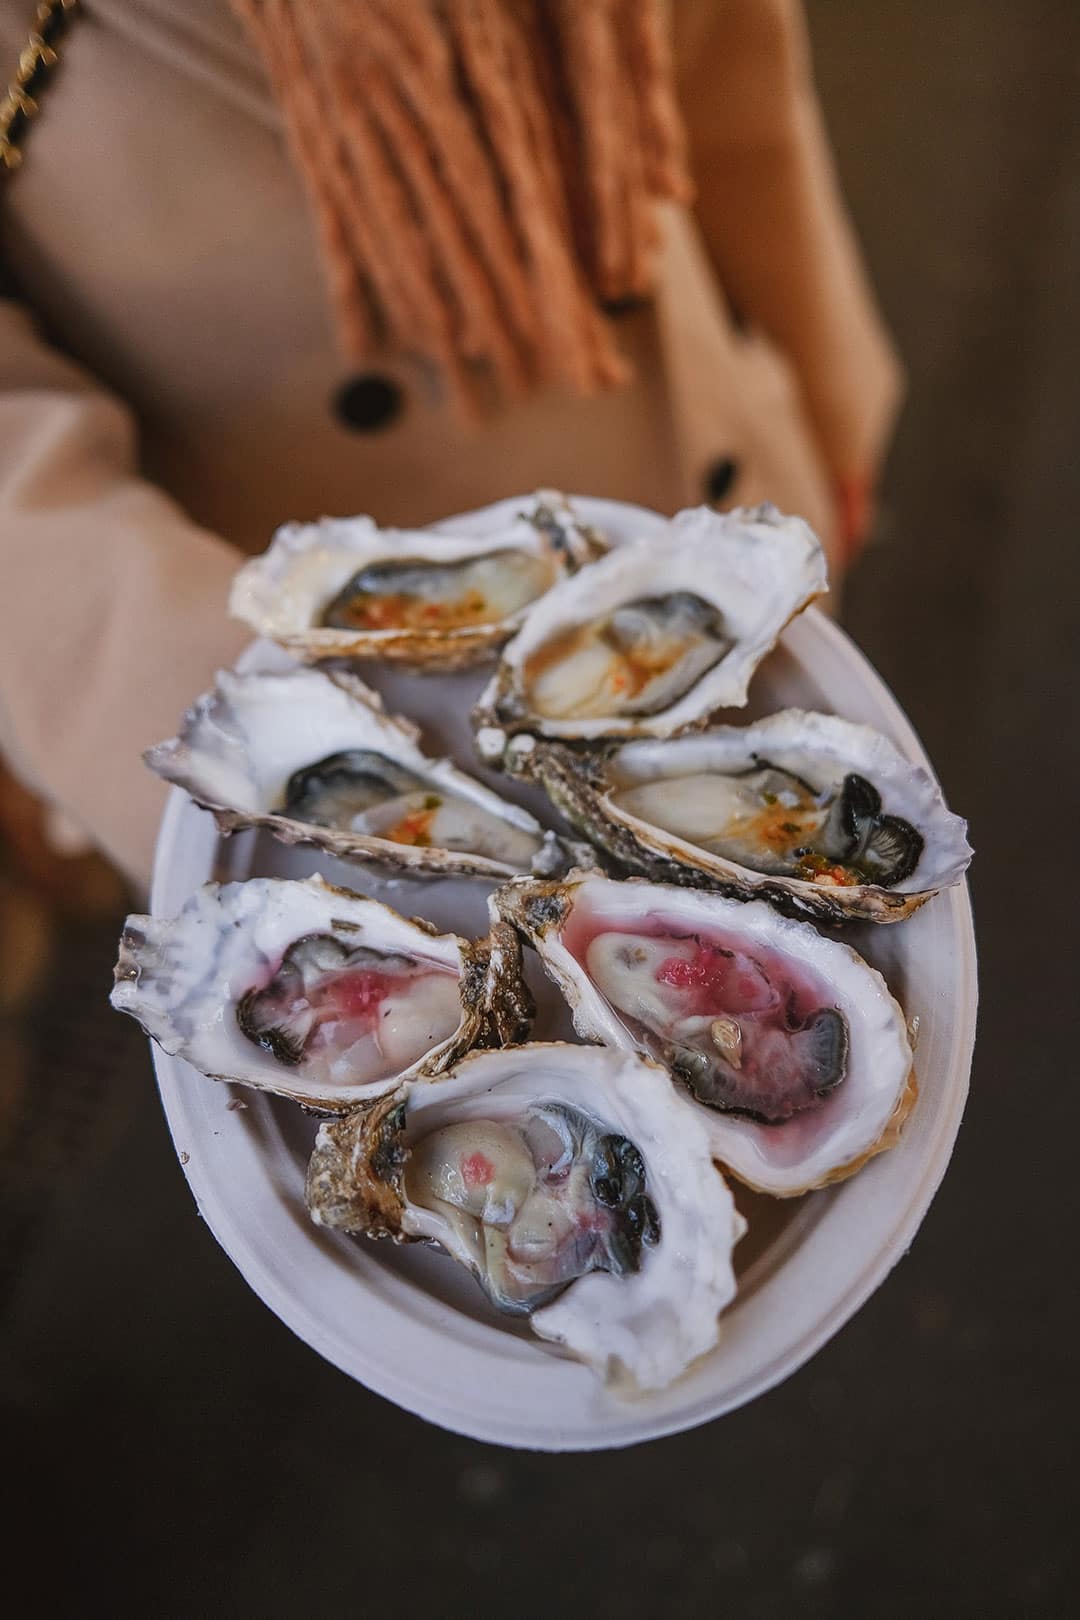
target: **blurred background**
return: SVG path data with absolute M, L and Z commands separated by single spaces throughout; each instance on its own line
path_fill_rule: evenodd
M 115 1614 L 156 1616 L 494 1612 L 636 1616 L 723 1611 L 741 1616 L 1058 1616 L 1072 1611 L 1077 1307 L 1071 1241 L 1076 1224 L 1075 925 L 1069 837 L 1080 816 L 1077 749 L 1080 424 L 1080 9 L 1070 0 L 942 0 L 931 8 L 900 0 L 810 0 L 817 76 L 842 178 L 884 308 L 910 371 L 910 395 L 887 473 L 875 542 L 849 580 L 842 619 L 913 718 L 955 807 L 971 817 L 983 993 L 971 1102 L 952 1167 L 911 1253 L 856 1319 L 799 1374 L 753 1406 L 699 1431 L 622 1454 L 561 1458 L 508 1453 L 436 1431 L 353 1385 L 291 1336 L 246 1287 L 197 1217 L 167 1134 L 143 1037 L 105 1004 L 126 896 L 95 860 L 46 861 L 9 788 L 0 887 L 0 1311 L 0 1395 L 13 1549 L 47 1528 L 50 1552 L 35 1574 L 38 1612 L 69 1613 L 94 1588 Z

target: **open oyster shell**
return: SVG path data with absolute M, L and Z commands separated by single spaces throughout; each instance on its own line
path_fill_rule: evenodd
M 681 512 L 670 523 L 666 534 L 624 544 L 572 578 L 565 579 L 532 607 L 480 699 L 474 717 L 480 751 L 487 760 L 499 761 L 509 735 L 521 731 L 567 739 L 673 735 L 703 726 L 718 708 L 744 705 L 751 676 L 790 619 L 828 587 L 822 547 L 805 522 L 764 506 L 721 514 L 705 507 Z
M 250 826 L 266 826 L 281 842 L 315 844 L 346 860 L 371 862 L 400 875 L 504 878 L 519 872 L 554 869 L 553 839 L 526 810 L 505 800 L 445 759 L 432 760 L 419 748 L 417 728 L 405 719 L 385 715 L 379 696 L 349 673 L 300 668 L 282 673 L 218 673 L 213 689 L 199 697 L 183 719 L 179 735 L 148 750 L 143 758 L 159 776 L 184 788 L 197 803 L 212 811 L 223 833 Z
M 307 1202 L 314 1221 L 323 1225 L 396 1241 L 433 1241 L 472 1272 L 499 1307 L 528 1315 L 537 1335 L 560 1343 L 606 1378 L 644 1389 L 664 1388 L 718 1340 L 717 1316 L 736 1293 L 731 1251 L 746 1227 L 714 1163 L 699 1111 L 671 1086 L 663 1070 L 629 1052 L 553 1043 L 469 1055 L 433 1085 L 403 1084 L 388 1097 L 320 1129 L 307 1176 Z
M 932 776 L 903 756 L 883 734 L 834 716 L 791 709 L 746 727 L 724 726 L 681 738 L 637 741 L 589 753 L 525 735 L 512 740 L 508 768 L 541 783 L 560 812 L 622 866 L 660 881 L 714 889 L 738 899 L 765 898 L 789 913 L 832 924 L 855 918 L 884 923 L 906 918 L 941 889 L 960 882 L 972 856 L 964 821 L 949 811 Z
M 301 881 L 260 878 L 201 887 L 172 920 L 132 915 L 125 925 L 111 998 L 113 1006 L 132 1015 L 169 1055 L 179 1055 L 210 1078 L 245 1084 L 287 1097 L 319 1111 L 338 1112 L 394 1088 L 403 1077 L 438 1075 L 472 1046 L 524 1038 L 531 1014 L 531 999 L 521 981 L 519 952 L 508 928 L 475 945 L 316 877 Z
M 324 519 L 314 524 L 289 524 L 277 531 L 266 553 L 246 563 L 235 578 L 230 599 L 231 614 L 309 662 L 338 657 L 389 659 L 430 670 L 460 669 L 490 656 L 514 632 L 529 605 L 565 575 L 597 556 L 601 543 L 593 530 L 578 522 L 568 502 L 556 493 L 543 492 L 522 500 L 520 516 L 492 528 L 479 513 L 470 520 L 480 535 L 454 534 L 450 526 L 418 531 L 380 529 L 370 518 Z
M 568 1001 L 578 1034 L 623 1050 L 640 1050 L 664 1063 L 695 1098 L 717 1161 L 748 1186 L 776 1196 L 794 1196 L 849 1176 L 875 1154 L 893 1145 L 916 1094 L 905 1016 L 880 974 L 846 945 L 822 936 L 809 924 L 787 919 L 762 902 L 739 903 L 705 891 L 586 874 L 557 884 L 516 879 L 492 896 L 494 912 L 521 930 Z

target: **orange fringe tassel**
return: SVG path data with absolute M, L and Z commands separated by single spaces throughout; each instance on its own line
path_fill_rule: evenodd
M 586 394 L 620 383 L 628 374 L 600 305 L 643 295 L 649 285 L 658 198 L 690 198 L 683 133 L 675 101 L 664 0 L 231 0 L 261 54 L 280 104 L 290 147 L 311 199 L 343 347 L 361 362 L 388 348 L 428 364 L 463 411 L 475 415 L 482 397 L 513 397 L 553 382 Z

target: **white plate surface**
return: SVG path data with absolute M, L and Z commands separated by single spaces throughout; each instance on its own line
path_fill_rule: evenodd
M 474 1281 L 436 1252 L 348 1238 L 313 1227 L 303 1205 L 304 1167 L 316 1124 L 288 1103 L 206 1080 L 182 1061 L 153 1048 L 159 1085 L 173 1139 L 202 1217 L 253 1289 L 294 1332 L 343 1371 L 398 1404 L 453 1431 L 508 1445 L 560 1451 L 621 1446 L 692 1427 L 741 1406 L 795 1371 L 853 1315 L 909 1247 L 946 1169 L 964 1108 L 974 1039 L 977 992 L 972 918 L 966 886 L 941 895 L 899 926 L 848 928 L 844 935 L 883 973 L 908 1013 L 920 1019 L 916 1062 L 921 1094 L 899 1145 L 838 1187 L 786 1203 L 737 1192 L 751 1229 L 739 1249 L 740 1293 L 722 1320 L 720 1343 L 669 1390 L 631 1401 L 608 1392 L 590 1371 L 490 1309 Z M 162 821 L 152 893 L 153 913 L 172 916 L 197 886 L 211 878 L 323 874 L 465 935 L 484 933 L 487 884 L 478 881 L 386 882 L 314 852 L 284 848 L 262 833 L 219 839 L 212 819 L 173 789 Z M 747 719 L 790 705 L 828 710 L 878 727 L 915 761 L 929 764 L 914 732 L 886 687 L 842 631 L 812 608 L 792 624 L 755 679 Z M 468 712 L 488 673 L 426 677 L 367 667 L 363 676 L 381 690 L 390 709 L 409 713 L 423 728 L 425 745 L 483 776 L 471 754 Z M 585 517 L 623 539 L 658 520 L 616 502 L 578 500 Z M 530 976 L 540 1005 L 535 1038 L 573 1038 L 567 1013 L 533 960 Z M 247 668 L 288 665 L 280 651 L 257 644 L 244 657 Z M 527 790 L 516 795 L 543 814 L 543 800 Z

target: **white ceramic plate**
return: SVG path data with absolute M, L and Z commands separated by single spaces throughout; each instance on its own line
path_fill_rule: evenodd
M 845 936 L 877 966 L 919 1028 L 916 1062 L 921 1094 L 898 1147 L 840 1186 L 788 1203 L 737 1193 L 751 1228 L 739 1249 L 740 1293 L 723 1318 L 719 1345 L 669 1390 L 630 1401 L 608 1392 L 590 1371 L 493 1310 L 471 1278 L 437 1252 L 349 1238 L 313 1227 L 303 1204 L 304 1169 L 316 1124 L 288 1103 L 206 1080 L 184 1063 L 153 1048 L 158 1080 L 173 1139 L 202 1216 L 253 1289 L 294 1332 L 339 1368 L 400 1405 L 451 1430 L 507 1445 L 553 1450 L 612 1448 L 686 1429 L 739 1407 L 795 1371 L 853 1315 L 909 1247 L 948 1164 L 965 1103 L 974 1037 L 977 980 L 968 890 L 946 892 L 899 926 L 848 928 Z M 172 916 L 197 886 L 210 879 L 317 872 L 465 935 L 485 932 L 485 882 L 385 882 L 311 851 L 287 849 L 260 832 L 219 839 L 212 819 L 173 789 L 161 827 L 152 896 L 153 912 Z M 841 630 L 812 608 L 792 624 L 755 679 L 747 719 L 791 704 L 828 710 L 878 727 L 915 761 L 929 764 L 917 738 L 888 690 Z M 426 677 L 368 667 L 363 672 L 392 708 L 420 722 L 429 751 L 449 753 L 481 776 L 470 749 L 468 712 L 488 673 Z M 659 520 L 618 503 L 581 500 L 585 517 L 622 539 Z M 530 973 L 539 1004 L 535 1038 L 574 1038 L 566 1010 L 540 972 Z M 245 656 L 246 667 L 288 665 L 281 652 L 258 644 Z M 543 810 L 538 795 L 523 790 L 522 801 Z M 474 527 L 498 520 L 489 508 Z

